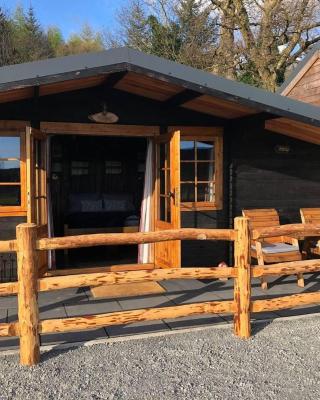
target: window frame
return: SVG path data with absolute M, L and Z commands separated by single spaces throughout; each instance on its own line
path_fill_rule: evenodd
M 0 129 L 0 137 L 20 137 L 20 182 L 15 183 L 5 182 L 1 182 L 0 186 L 20 186 L 20 206 L 4 206 L 0 205 L 0 217 L 11 216 L 27 216 L 27 178 L 26 155 L 26 135 L 25 131 L 12 129 L 8 129 Z
M 223 132 L 222 128 L 182 127 L 181 130 L 181 141 L 212 141 L 214 144 L 214 193 L 215 191 L 214 201 L 203 201 L 185 202 L 181 201 L 181 211 L 198 211 L 221 210 L 223 207 Z M 180 159 L 180 169 L 182 164 Z M 180 180 L 180 188 L 181 186 L 181 178 Z

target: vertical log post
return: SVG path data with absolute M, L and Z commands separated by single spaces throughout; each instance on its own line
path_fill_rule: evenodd
M 39 363 L 40 357 L 40 345 L 38 328 L 39 320 L 39 312 L 37 298 L 37 278 L 38 273 L 37 268 L 38 260 L 38 256 L 36 248 L 37 230 L 36 224 L 28 223 L 18 225 L 16 229 L 17 243 L 18 279 L 18 314 L 19 324 L 20 346 L 20 361 L 21 365 L 26 365 L 30 366 Z
M 242 338 L 249 338 L 251 333 L 250 316 L 251 285 L 250 256 L 250 241 L 249 222 L 248 218 L 242 217 L 235 218 L 234 227 L 237 232 L 234 249 L 235 257 L 234 264 L 237 269 L 237 278 L 235 278 L 234 289 L 234 300 L 235 304 L 234 323 L 234 331 L 236 335 Z

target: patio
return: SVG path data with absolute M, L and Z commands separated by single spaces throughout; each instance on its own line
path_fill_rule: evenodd
M 134 297 L 126 297 L 115 299 L 93 299 L 89 288 L 71 289 L 39 293 L 40 319 L 62 318 L 153 307 L 161 307 L 209 301 L 233 299 L 233 278 L 227 281 L 213 280 L 186 280 L 179 279 L 159 282 L 166 290 L 165 294 Z M 182 318 L 140 322 L 126 325 L 113 326 L 88 331 L 47 334 L 41 334 L 41 345 L 81 342 L 97 339 L 171 330 L 219 324 L 230 324 L 232 320 L 232 315 L 219 315 L 203 314 L 196 316 L 191 316 Z M 305 287 L 301 288 L 297 286 L 296 276 L 284 276 L 273 279 L 269 278 L 269 288 L 266 292 L 261 289 L 259 279 L 252 279 L 252 299 L 264 299 L 298 293 L 314 292 L 320 289 L 320 276 L 318 272 L 314 274 L 305 274 Z M 300 307 L 272 312 L 252 313 L 251 320 L 272 320 L 276 318 L 320 312 L 320 305 Z M 0 323 L 17 321 L 17 296 L 0 297 Z M 18 338 L 0 338 L 0 351 L 16 348 L 18 349 Z

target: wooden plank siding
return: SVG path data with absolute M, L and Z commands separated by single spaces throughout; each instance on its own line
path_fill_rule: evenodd
M 314 55 L 305 66 L 299 73 L 295 78 L 282 93 L 284 95 L 295 99 L 301 101 L 317 105 L 320 105 L 320 64 L 319 51 L 314 54 Z
M 182 212 L 181 219 L 181 227 L 214 228 L 227 228 L 232 226 L 234 217 L 241 215 L 242 208 L 275 208 L 279 211 L 281 223 L 300 222 L 299 209 L 303 207 L 319 207 L 320 197 L 320 146 L 265 130 L 259 122 L 249 127 L 240 125 L 232 128 L 226 128 L 224 136 L 223 155 L 224 170 L 223 179 L 223 206 L 221 210 Z M 159 101 L 144 98 L 111 88 L 105 96 L 109 110 L 119 115 L 119 124 L 145 125 L 160 126 L 163 132 L 167 126 L 223 126 L 225 121 L 212 115 L 207 115 L 182 107 L 175 107 L 169 110 L 159 107 Z M 37 118 L 41 121 L 89 123 L 88 115 L 101 109 L 101 88 L 93 87 L 61 94 L 49 94 L 39 99 Z M 228 242 L 190 241 L 182 244 L 182 266 L 215 266 L 222 261 L 232 262 Z M 33 112 L 33 104 L 28 99 L 23 101 L 2 104 L 0 110 L 0 120 L 29 120 Z M 279 154 L 274 150 L 277 145 L 289 146 L 290 150 L 288 154 Z M 239 115 L 248 112 L 239 107 Z M 213 104 L 207 106 L 214 108 Z

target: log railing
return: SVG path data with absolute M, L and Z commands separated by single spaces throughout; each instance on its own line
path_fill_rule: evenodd
M 40 238 L 35 224 L 22 224 L 17 227 L 17 240 L 0 241 L 0 252 L 17 252 L 18 268 L 18 282 L 0 283 L 0 296 L 18 295 L 18 322 L 0 323 L 0 336 L 20 336 L 20 361 L 22 365 L 33 365 L 39 363 L 40 355 L 39 335 L 43 333 L 75 331 L 141 321 L 183 317 L 205 313 L 228 313 L 234 315 L 234 330 L 236 335 L 247 339 L 250 335 L 250 313 L 275 310 L 309 304 L 320 303 L 320 292 L 307 293 L 262 300 L 251 300 L 251 278 L 272 275 L 287 275 L 320 271 L 320 260 L 309 260 L 281 263 L 264 266 L 250 266 L 250 244 L 251 238 L 259 239 L 274 236 L 294 234 L 300 237 L 320 235 L 320 225 L 286 225 L 279 228 L 266 228 L 249 232 L 248 218 L 240 217 L 235 219 L 234 229 L 183 229 L 144 233 L 95 234 L 54 238 Z M 37 292 L 77 287 L 107 285 L 176 279 L 216 279 L 219 278 L 234 278 L 234 300 L 215 301 L 165 307 L 131 310 L 78 317 L 46 320 L 39 320 L 39 306 L 37 300 Z M 55 276 L 38 277 L 38 264 L 39 252 L 43 250 L 65 249 L 105 245 L 118 245 L 162 242 L 172 240 L 225 240 L 234 242 L 234 267 L 186 268 L 134 270 L 117 272 L 93 272 Z

